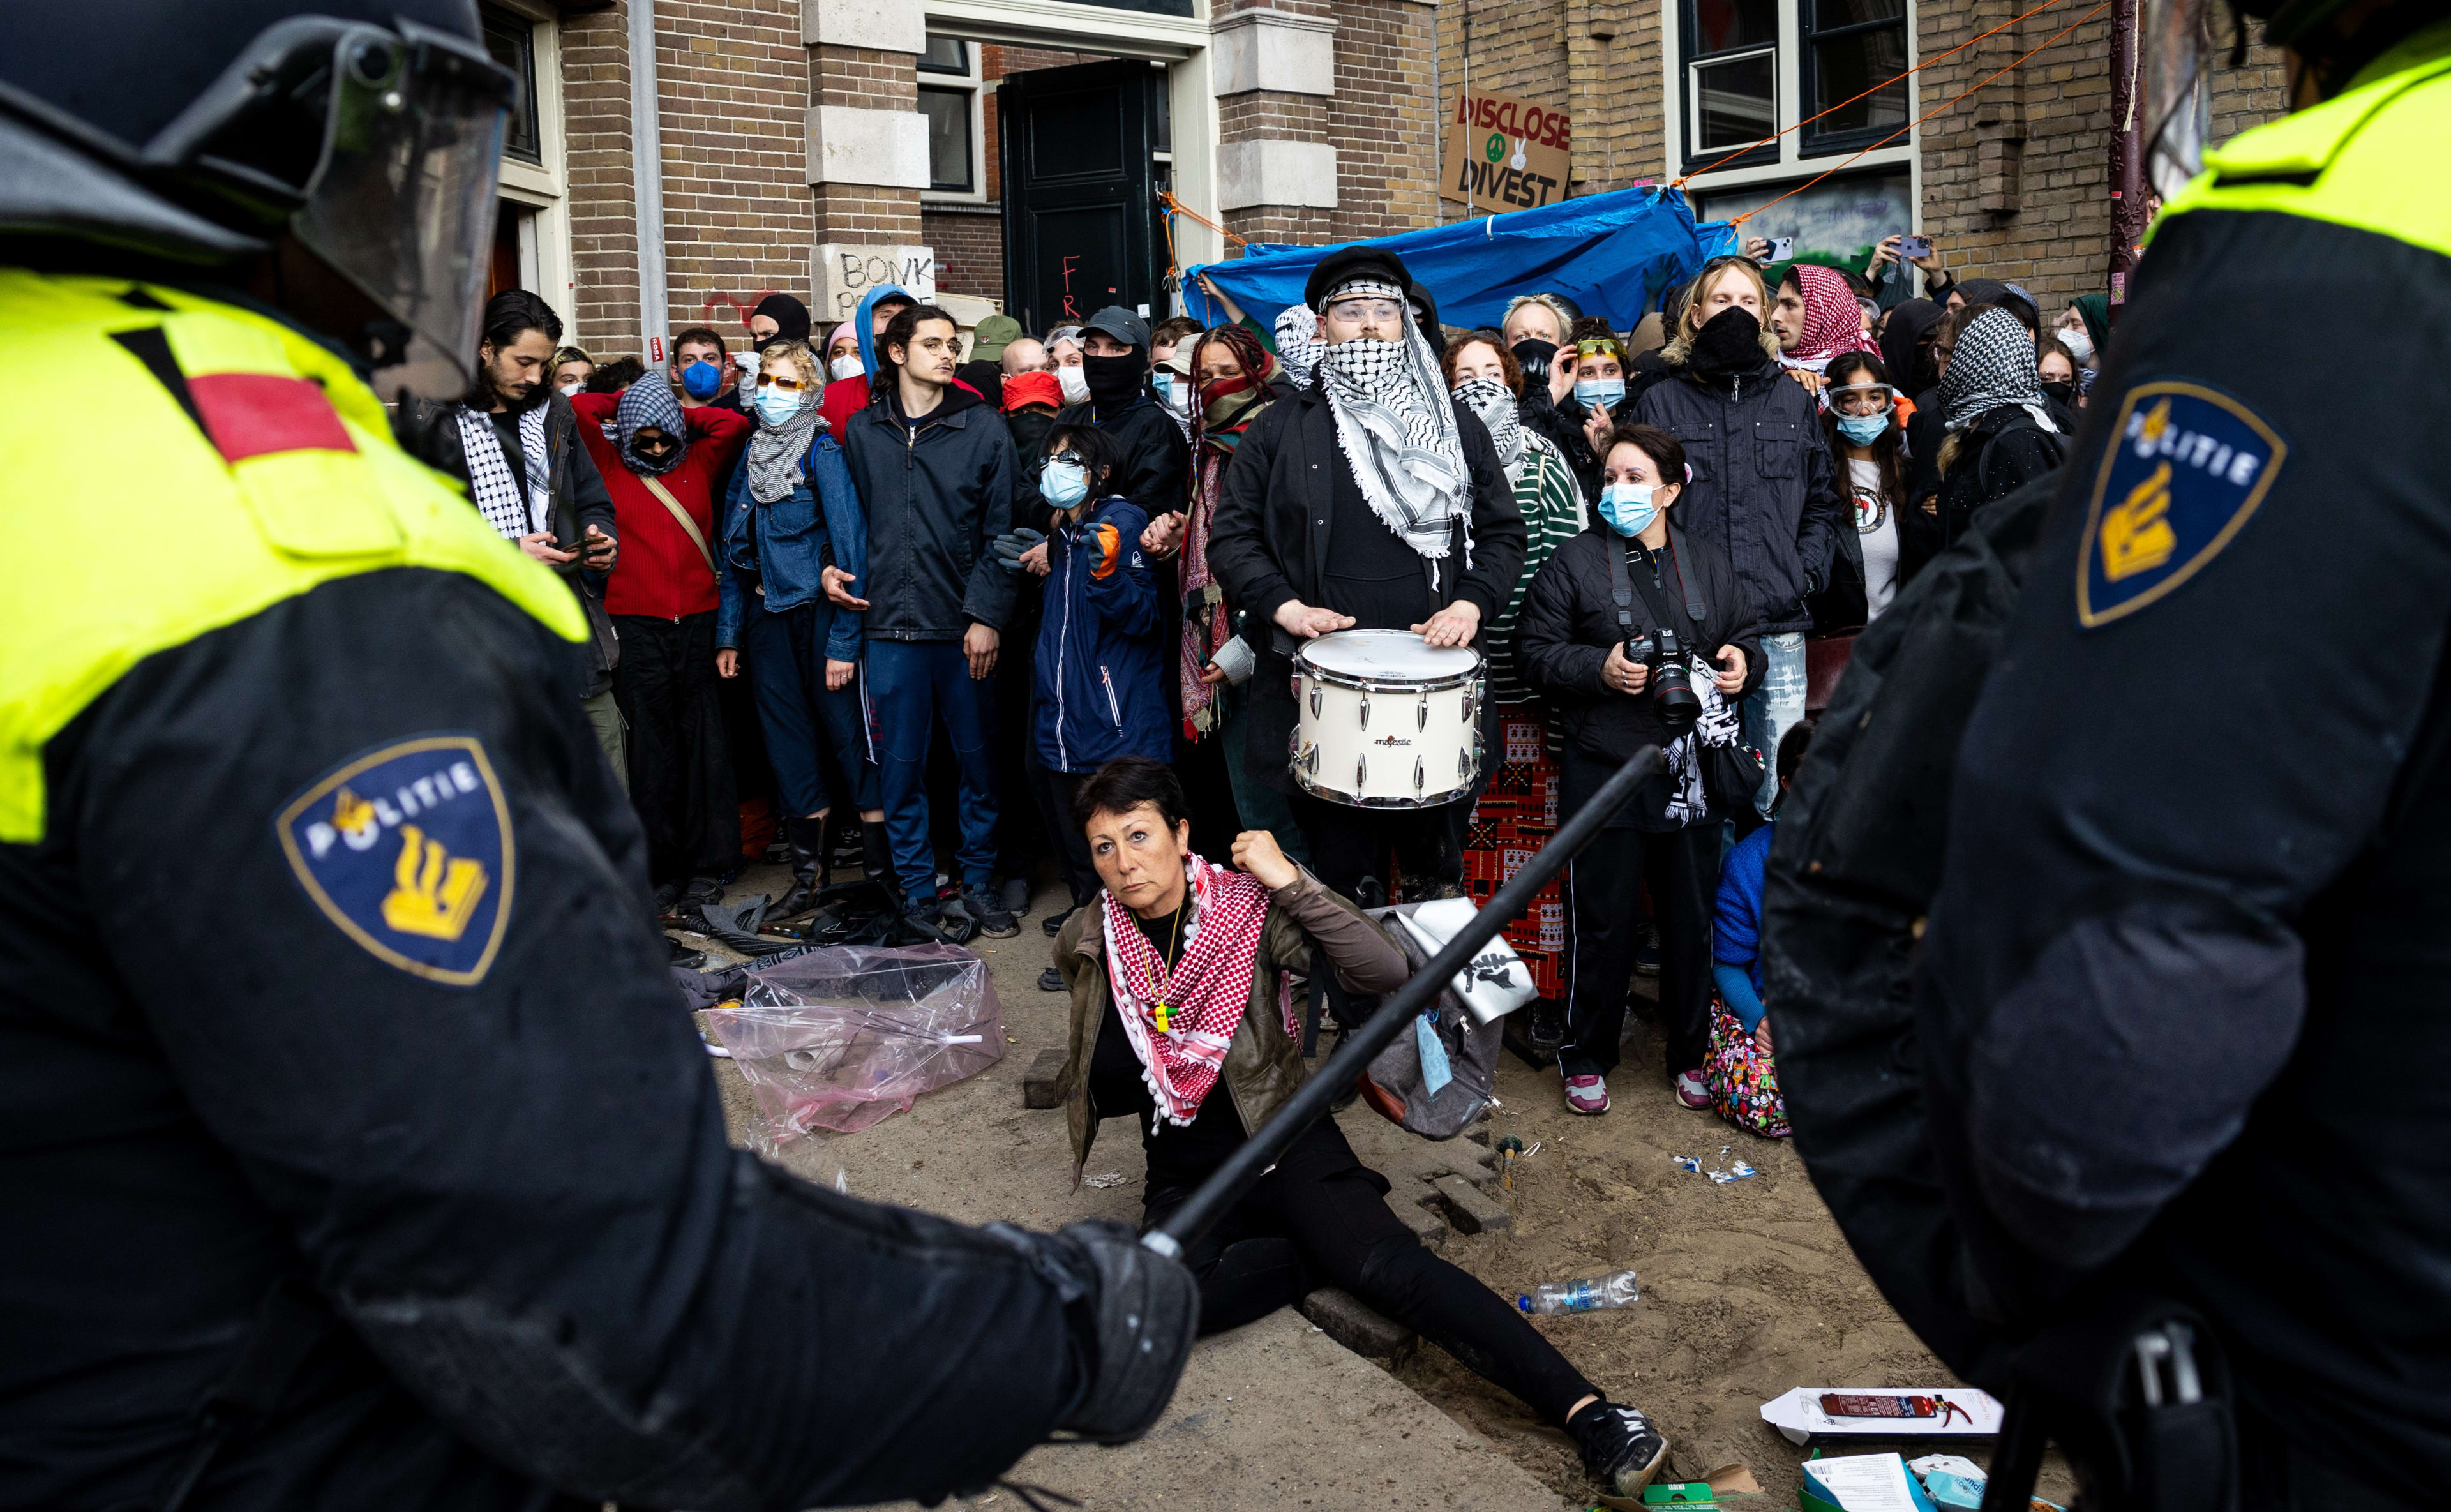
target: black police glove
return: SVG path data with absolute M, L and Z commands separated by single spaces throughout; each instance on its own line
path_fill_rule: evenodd
M 1029 1253 L 1036 1269 L 1058 1286 L 1071 1312 L 1089 1380 L 1057 1426 L 1091 1441 L 1112 1444 L 1132 1442 L 1152 1427 L 1167 1405 L 1196 1337 L 1199 1315 L 1198 1285 L 1186 1266 L 1143 1247 L 1129 1227 L 1110 1220 L 1072 1223 L 1053 1235 L 1042 1235 L 999 1223 L 988 1230 Z
M 1023 572 L 1019 558 L 1047 539 L 1045 533 L 1026 527 L 1017 527 L 990 540 L 990 550 L 1000 564 L 1010 572 Z

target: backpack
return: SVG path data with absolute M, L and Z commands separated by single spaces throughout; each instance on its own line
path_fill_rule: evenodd
M 1402 1128 L 1433 1140 L 1445 1141 L 1474 1126 L 1494 1095 L 1496 1069 L 1504 1017 L 1494 1017 L 1484 1023 L 1469 1011 L 1450 982 L 1409 1033 L 1401 1033 L 1373 1059 L 1361 1080 L 1361 1094 L 1377 1112 Z M 1428 965 L 1431 954 L 1398 917 L 1421 905 L 1403 905 L 1365 912 L 1404 954 L 1410 972 L 1418 972 Z M 1424 1064 L 1424 1053 L 1443 1061 L 1448 1074 L 1434 1092 L 1429 1085 L 1435 1078 Z M 1509 949 L 1505 955 L 1518 971 L 1523 970 Z
M 1955 542 L 1932 560 L 1854 642 L 1852 659 L 1785 799 L 1765 878 L 1762 929 L 1765 996 L 1777 1005 L 1777 1072 L 1799 1155 L 1857 1256 L 1904 1321 L 1963 1379 L 1997 1378 L 2007 1342 L 1997 1329 L 1974 1321 L 1964 1244 L 1929 1154 L 1929 1123 L 1922 1101 L 1912 974 L 1916 942 L 1941 874 L 1956 752 L 2011 617 L 2060 479 L 2053 473 L 1975 511 Z

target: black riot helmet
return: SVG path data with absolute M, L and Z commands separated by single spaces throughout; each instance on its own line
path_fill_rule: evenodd
M 300 251 L 345 283 L 353 315 L 329 324 L 294 310 L 351 345 L 382 385 L 444 398 L 463 391 L 481 308 L 503 129 L 520 84 L 485 52 L 473 0 L 16 0 L 0 57 L 0 240 L 23 258 L 68 269 L 135 266 L 160 277 L 243 282 L 242 270 L 270 259 L 295 270 Z

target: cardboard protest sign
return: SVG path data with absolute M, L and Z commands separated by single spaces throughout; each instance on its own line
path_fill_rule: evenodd
M 1571 152 L 1571 120 L 1564 110 L 1508 96 L 1466 93 L 1460 96 L 1447 139 L 1440 190 L 1441 196 L 1493 214 L 1553 204 L 1566 197 Z

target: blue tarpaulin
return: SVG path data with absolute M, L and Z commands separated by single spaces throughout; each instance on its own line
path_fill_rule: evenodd
M 1657 303 L 1664 289 L 1694 275 L 1709 257 L 1736 250 L 1736 232 L 1725 222 L 1695 223 L 1689 203 L 1678 190 L 1640 187 L 1335 246 L 1249 245 L 1240 259 L 1196 267 L 1265 329 L 1286 305 L 1301 303 L 1307 276 L 1320 260 L 1338 246 L 1365 245 L 1393 250 L 1434 297 L 1444 324 L 1495 327 L 1514 295 L 1544 291 L 1561 294 L 1587 314 L 1604 317 L 1618 330 L 1631 330 Z M 1184 297 L 1193 317 L 1214 325 L 1226 317 L 1199 291 L 1196 277 L 1188 281 Z

